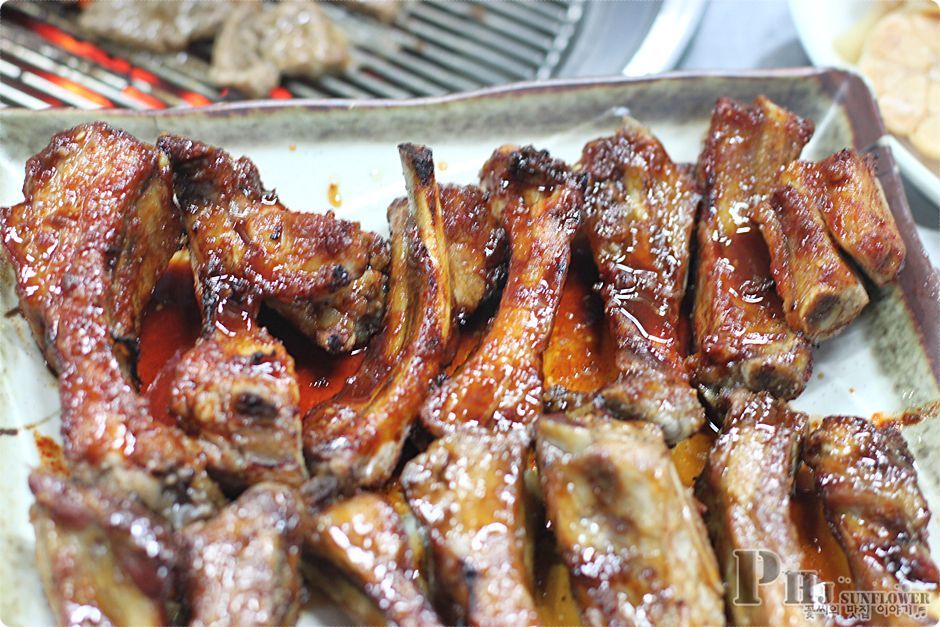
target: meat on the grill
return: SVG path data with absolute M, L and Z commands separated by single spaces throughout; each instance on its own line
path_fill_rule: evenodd
M 141 2 L 137 0 L 94 0 L 86 5 L 79 19 L 79 25 L 90 34 L 136 49 L 142 49 L 160 53 L 184 50 L 190 42 L 213 37 L 220 29 L 225 19 L 234 9 L 236 5 L 256 0 L 241 0 L 237 3 L 226 0 L 181 0 Z
M 237 2 L 227 10 L 227 16 L 214 44 L 210 74 L 211 80 L 221 87 L 234 87 L 249 97 L 263 97 L 279 84 L 281 75 L 311 78 L 343 70 L 349 63 L 348 41 L 344 32 L 335 25 L 314 0 L 284 0 L 277 3 L 255 2 Z
M 350 10 L 375 17 L 383 22 L 389 23 L 394 21 L 404 6 L 404 0 L 350 0 L 343 5 Z
M 563 414 L 543 415 L 536 424 L 538 466 L 547 512 L 560 551 L 570 571 L 573 591 L 584 621 L 592 625 L 665 624 L 724 624 L 722 585 L 716 560 L 692 494 L 682 485 L 659 427 L 639 422 L 623 422 L 598 414 L 583 414 L 574 419 Z
M 320 585 L 324 591 L 360 624 L 439 625 L 439 620 L 427 597 L 426 584 L 421 574 L 419 560 L 400 516 L 388 499 L 379 494 L 363 492 L 345 500 L 333 504 L 314 514 L 305 541 L 306 549 L 315 556 L 313 582 Z
M 440 198 L 430 149 L 403 143 L 400 154 L 409 194 L 408 201 L 394 201 L 389 209 L 391 236 L 391 277 L 383 331 L 371 342 L 361 367 L 337 396 L 312 409 L 304 418 L 303 431 L 304 450 L 312 477 L 311 494 L 349 493 L 359 487 L 378 487 L 389 479 L 398 462 L 404 442 L 432 383 L 451 356 L 455 337 L 452 288 Z
M 919 486 L 913 458 L 899 430 L 893 426 L 878 428 L 866 419 L 847 416 L 829 416 L 808 437 L 802 457 L 814 472 L 817 491 L 821 497 L 828 522 L 847 557 L 856 590 L 893 593 L 899 590 L 918 590 L 935 591 L 940 583 L 940 572 L 932 558 L 928 540 L 927 528 L 931 514 Z M 876 617 L 877 624 L 912 624 L 907 616 L 893 616 L 889 614 Z
M 757 587 L 758 603 L 734 603 L 737 592 L 750 583 L 753 573 L 746 558 L 735 556 L 738 551 L 768 551 L 776 554 L 781 572 L 801 570 L 804 558 L 790 510 L 790 500 L 799 461 L 799 452 L 807 417 L 788 408 L 785 402 L 774 398 L 765 392 L 756 394 L 739 389 L 731 395 L 722 430 L 709 454 L 706 465 L 696 484 L 696 495 L 706 507 L 706 523 L 717 553 L 723 577 L 727 585 L 728 605 L 733 623 L 744 625 L 802 625 L 808 622 L 802 605 L 786 603 L 785 576 Z
M 171 624 L 177 622 L 179 584 L 176 572 L 181 560 L 170 526 L 133 499 L 93 485 L 86 485 L 45 471 L 37 471 L 30 476 L 29 484 L 36 500 L 29 513 L 36 535 L 37 563 L 49 603 L 59 624 L 99 624 L 132 625 Z
M 326 301 L 332 307 L 345 304 L 346 311 L 363 315 L 355 321 L 343 316 L 318 316 L 300 327 L 329 352 L 343 352 L 364 344 L 375 330 L 376 314 L 385 291 L 376 288 L 340 293 L 371 270 L 382 273 L 387 263 L 387 245 L 378 235 L 362 231 L 357 223 L 337 219 L 332 213 L 322 214 L 293 212 L 284 207 L 273 193 L 264 189 L 255 165 L 245 157 L 234 161 L 225 151 L 181 137 L 162 136 L 157 145 L 169 155 L 172 164 L 175 189 L 188 235 L 193 267 L 197 271 L 199 298 L 206 322 L 214 320 L 209 313 L 225 300 L 237 295 L 243 300 L 262 299 L 279 303 L 282 308 L 297 308 L 297 315 L 317 310 L 310 304 Z
M 689 265 L 691 236 L 699 198 L 695 183 L 685 170 L 673 163 L 660 142 L 636 122 L 622 128 L 613 136 L 591 141 L 584 148 L 580 163 L 589 176 L 585 228 L 598 269 L 606 322 L 617 346 L 615 358 L 619 377 L 599 393 L 608 410 L 620 417 L 650 421 L 662 425 L 667 441 L 673 443 L 694 433 L 704 422 L 704 413 L 685 367 L 686 348 L 679 324 Z
M 180 532 L 182 582 L 191 625 L 233 624 L 238 625 L 279 625 L 294 624 L 300 609 L 302 583 L 299 568 L 301 553 L 300 504 L 292 491 L 278 484 L 262 483 L 250 488 L 210 520 L 193 523 Z
M 780 172 L 797 157 L 812 134 L 813 125 L 761 96 L 748 106 L 726 98 L 718 99 L 698 166 L 705 191 L 705 200 L 699 222 L 693 328 L 697 365 L 696 377 L 707 396 L 715 398 L 721 389 L 743 386 L 753 391 L 767 390 L 779 397 L 793 398 L 802 391 L 811 372 L 811 354 L 806 338 L 788 327 L 772 279 L 766 246 L 750 217 L 752 209 L 776 188 Z
M 489 434 L 465 431 L 447 435 L 433 443 L 428 450 L 408 462 L 401 475 L 402 487 L 415 514 L 427 531 L 432 554 L 435 594 L 445 620 L 450 624 L 491 625 L 497 624 L 530 625 L 538 622 L 532 591 L 532 545 L 527 533 L 524 478 L 526 445 L 521 433 Z
M 531 147 L 505 146 L 495 151 L 481 170 L 482 186 L 490 196 L 490 206 L 506 230 L 510 248 L 508 274 L 497 312 L 478 348 L 441 386 L 432 392 L 422 411 L 422 420 L 427 429 L 437 435 L 465 427 L 504 431 L 530 424 L 542 409 L 542 358 L 558 307 L 570 260 L 570 244 L 580 222 L 583 199 L 583 178 L 573 175 L 565 164 Z

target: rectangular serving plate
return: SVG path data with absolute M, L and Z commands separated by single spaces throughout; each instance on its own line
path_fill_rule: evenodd
M 678 73 L 649 78 L 558 81 L 516 85 L 439 98 L 404 101 L 271 101 L 154 112 L 55 110 L 38 111 L 0 110 L 0 206 L 20 202 L 25 161 L 45 146 L 54 133 L 90 120 L 105 120 L 151 143 L 162 132 L 179 133 L 223 147 L 234 155 L 246 155 L 256 163 L 267 186 L 276 188 L 282 201 L 294 210 L 330 210 L 328 189 L 337 187 L 342 199 L 337 215 L 360 221 L 365 228 L 387 233 L 385 210 L 390 200 L 405 193 L 395 144 L 405 141 L 424 143 L 433 148 L 440 182 L 470 183 L 493 149 L 504 143 L 533 144 L 574 163 L 586 141 L 614 131 L 623 115 L 630 115 L 650 127 L 676 161 L 695 162 L 716 100 L 721 95 L 747 101 L 760 93 L 816 123 L 816 133 L 802 155 L 813 160 L 847 147 L 875 154 L 878 174 L 907 245 L 908 258 L 896 284 L 880 290 L 869 286 L 873 302 L 846 332 L 814 349 L 814 371 L 805 393 L 791 404 L 811 415 L 897 413 L 907 408 L 940 403 L 940 281 L 927 258 L 910 215 L 892 154 L 879 140 L 886 134 L 871 94 L 859 76 L 840 70 L 799 69 L 729 74 Z M 20 315 L 0 316 L 0 476 L 5 478 L 0 503 L 0 618 L 9 625 L 52 624 L 34 563 L 34 540 L 27 513 L 32 500 L 26 482 L 29 471 L 39 463 L 34 434 L 59 438 L 58 397 L 55 383 Z M 940 512 L 940 463 L 931 451 L 940 450 L 940 435 L 930 419 L 904 430 L 917 460 L 922 485 L 934 512 Z M 0 262 L 0 308 L 6 313 L 17 308 L 11 268 Z M 335 609 L 320 607 L 305 612 L 302 623 L 332 625 L 344 619 Z M 935 556 L 940 533 L 936 519 L 930 524 Z

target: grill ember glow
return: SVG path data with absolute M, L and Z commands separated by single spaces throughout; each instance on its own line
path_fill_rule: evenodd
M 319 80 L 287 79 L 268 94 L 268 98 L 396 98 L 439 95 L 495 84 L 550 76 L 562 59 L 582 17 L 584 0 L 522 0 L 508 4 L 479 1 L 452 4 L 446 0 L 425 0 L 408 6 L 391 25 L 359 17 L 352 20 L 342 7 L 324 2 L 324 11 L 346 31 L 353 46 L 353 66 L 342 75 L 323 77 Z M 199 106 L 243 97 L 234 90 L 220 89 L 207 81 L 212 44 L 198 43 L 185 53 L 161 55 L 132 50 L 106 42 L 93 42 L 83 37 L 77 26 L 78 7 L 62 3 L 13 1 L 0 7 L 0 18 L 4 22 L 0 66 L 0 105 L 40 108 L 64 106 L 148 109 L 178 106 Z

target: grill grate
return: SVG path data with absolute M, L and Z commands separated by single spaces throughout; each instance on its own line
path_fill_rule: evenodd
M 323 2 L 324 11 L 346 32 L 352 45 L 352 67 L 345 74 L 312 80 L 288 78 L 268 96 L 272 98 L 397 98 L 438 95 L 501 83 L 550 77 L 556 73 L 581 25 L 586 0 L 425 0 L 407 3 L 392 25 L 347 12 L 340 2 Z M 207 81 L 211 43 L 197 43 L 184 53 L 159 55 L 84 38 L 77 24 L 77 7 L 61 3 L 15 0 L 0 7 L 0 105 L 33 108 L 72 106 L 85 108 L 114 107 L 140 109 L 207 104 L 211 102 L 241 99 L 235 90 L 218 89 Z

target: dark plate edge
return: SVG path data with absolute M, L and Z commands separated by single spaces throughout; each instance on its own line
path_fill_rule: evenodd
M 705 78 L 719 78 L 761 80 L 779 78 L 829 78 L 822 81 L 828 87 L 844 83 L 847 77 L 854 77 L 861 81 L 858 75 L 846 70 L 831 68 L 800 67 L 762 70 L 723 71 L 678 71 L 640 77 L 612 76 L 552 79 L 513 83 L 446 95 L 406 99 L 318 99 L 262 100 L 215 103 L 204 107 L 187 107 L 147 110 L 115 109 L 99 109 L 95 111 L 115 117 L 173 117 L 199 115 L 218 117 L 295 109 L 322 111 L 335 110 L 368 110 L 392 108 L 412 108 L 494 98 L 597 88 L 665 81 L 680 81 Z M 0 111 L 0 117 L 25 114 L 42 116 L 74 110 L 73 106 L 33 110 L 11 107 Z

